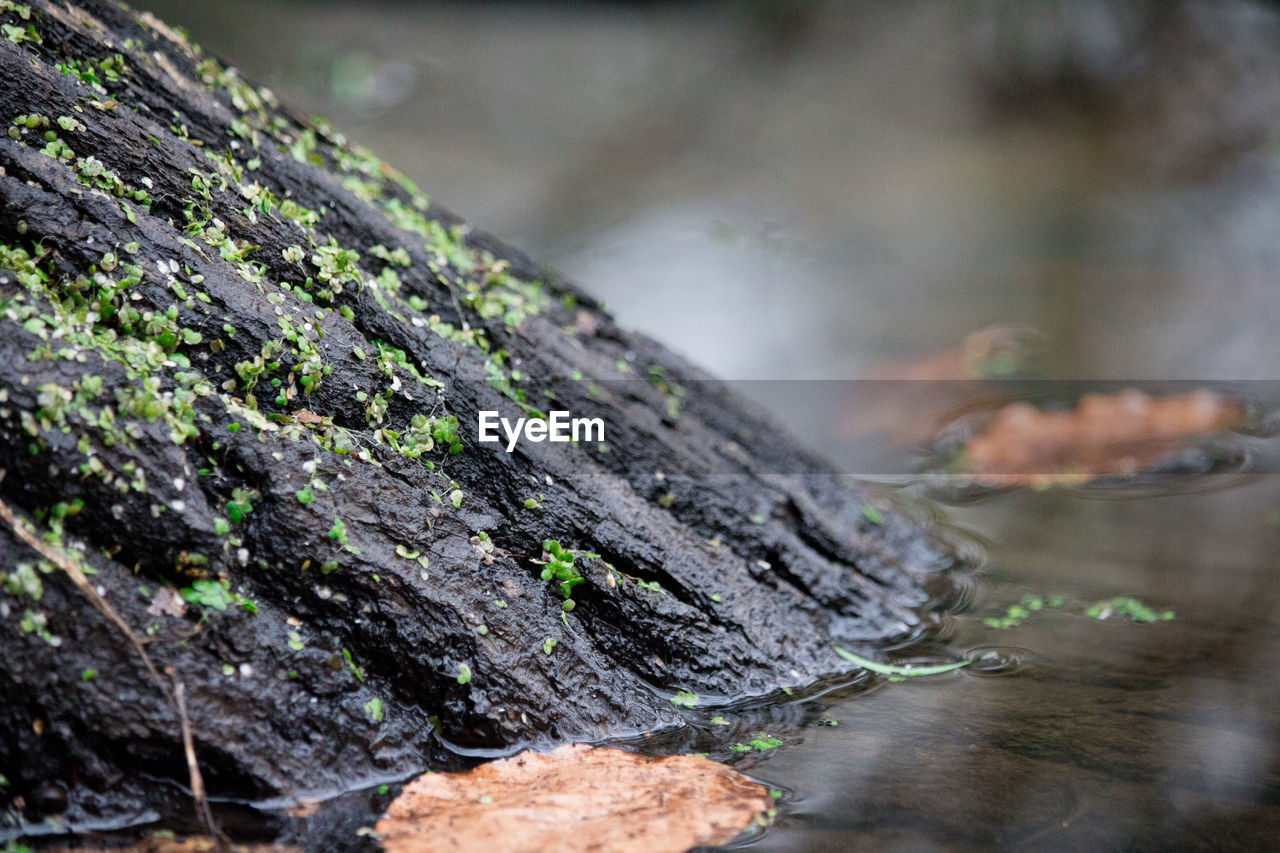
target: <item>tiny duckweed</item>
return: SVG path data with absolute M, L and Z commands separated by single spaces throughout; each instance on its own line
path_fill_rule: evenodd
M 777 748 L 783 744 L 783 741 L 779 738 L 768 735 L 766 732 L 757 732 L 749 742 L 745 743 L 738 743 L 729 747 L 731 750 L 739 752 L 760 751 L 765 751 Z
M 1045 607 L 1056 608 L 1061 607 L 1064 602 L 1063 596 L 1058 595 L 1045 599 L 1040 596 L 1028 594 L 1023 596 L 1018 604 L 1010 605 L 1003 616 L 984 618 L 983 623 L 986 627 L 998 630 L 1004 630 L 1017 627 L 1034 612 L 1042 611 Z
M 190 587 L 180 590 L 181 597 L 187 602 L 220 611 L 225 611 L 233 604 L 238 605 L 247 612 L 255 613 L 258 607 L 242 594 L 231 592 L 229 581 L 225 580 L 195 580 Z
M 594 558 L 600 556 L 595 554 L 586 554 L 566 549 L 556 540 L 548 539 L 543 541 L 543 552 L 540 560 L 532 560 L 535 564 L 544 566 L 540 576 L 544 580 L 553 580 L 557 582 L 561 593 L 566 600 L 570 599 L 574 587 L 585 580 L 574 564 L 575 556 Z
M 252 491 L 240 488 L 235 488 L 232 493 L 232 499 L 226 502 L 228 517 L 232 524 L 237 524 L 253 511 L 252 500 L 254 496 Z
M 700 700 L 697 694 L 686 690 L 680 690 L 668 700 L 675 706 L 680 707 L 691 708 L 699 704 Z
M 1174 611 L 1168 610 L 1157 612 L 1138 600 L 1130 597 L 1120 596 L 1107 601 L 1098 602 L 1092 605 L 1086 610 L 1085 615 L 1091 618 L 1102 620 L 1115 616 L 1126 617 L 1135 622 L 1147 622 L 1166 621 L 1174 618 Z
M 363 682 L 365 678 L 364 674 L 359 667 L 356 666 L 352 654 L 347 648 L 343 647 L 341 652 L 348 669 L 351 671 L 358 681 Z

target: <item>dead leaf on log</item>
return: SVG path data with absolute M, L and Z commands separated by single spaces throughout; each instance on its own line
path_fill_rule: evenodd
M 326 418 L 308 410 L 302 409 L 291 412 L 292 416 L 297 422 L 305 424 L 325 424 Z
M 765 788 L 733 770 L 708 759 L 683 755 L 655 759 L 617 750 L 570 744 L 542 754 L 527 751 L 511 758 L 490 762 L 463 773 L 423 775 L 407 786 L 375 827 L 385 850 L 395 853 L 426 851 L 682 851 L 697 845 L 724 845 L 773 804 Z
M 179 619 L 184 615 L 186 605 L 181 596 L 175 588 L 166 586 L 159 589 L 147 609 L 148 614 L 155 616 L 167 614 Z
M 1087 394 L 1070 411 L 1047 412 L 1020 401 L 1000 408 L 987 432 L 968 440 L 959 456 L 959 473 L 982 485 L 1047 487 L 1053 485 L 1078 484 L 1104 477 L 1135 475 L 1214 435 L 1243 425 L 1245 406 L 1207 389 L 1156 399 L 1132 388 L 1113 395 Z

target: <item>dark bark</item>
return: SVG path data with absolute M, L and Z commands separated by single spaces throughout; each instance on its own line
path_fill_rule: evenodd
M 807 455 L 774 426 L 653 341 L 621 330 L 588 296 L 424 199 L 393 172 L 328 129 L 297 120 L 162 25 L 104 1 L 72 6 L 35 2 L 29 17 L 0 2 L 8 39 L 0 47 L 0 156 L 0 498 L 83 566 L 109 606 L 141 636 L 154 663 L 184 684 L 199 758 L 211 795 L 262 800 L 350 788 L 533 742 L 596 740 L 682 724 L 713 703 L 803 689 L 850 672 L 829 644 L 901 636 L 927 618 L 929 581 L 955 559 L 900 510 L 863 514 L 866 493 Z M 121 630 L 59 570 L 0 525 L 0 774 L 0 807 L 12 822 L 60 814 L 70 826 L 141 820 L 183 809 L 186 770 L 173 707 Z M 607 447 L 523 444 L 512 454 L 475 441 L 477 411 L 549 407 L 606 419 Z M 579 559 L 571 613 L 557 584 L 540 578 L 542 539 L 602 555 Z M 189 602 L 179 617 L 157 608 L 169 591 L 217 578 L 256 609 Z M 461 453 L 449 454 L 442 434 L 417 459 L 408 453 L 414 416 L 457 417 Z M 359 252 L 351 281 L 315 248 L 331 245 Z M 698 692 L 704 704 L 688 712 L 668 701 L 677 689 Z M 373 246 L 406 252 L 400 265 Z

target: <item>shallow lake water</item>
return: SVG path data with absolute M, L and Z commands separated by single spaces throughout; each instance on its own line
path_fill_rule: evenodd
M 750 771 L 795 793 L 777 824 L 752 846 L 762 849 L 1201 849 L 1269 849 L 1280 836 L 1280 680 L 1275 675 L 1280 597 L 1275 584 L 1280 542 L 1273 511 L 1280 501 L 1280 480 L 1259 474 L 1212 491 L 1118 499 L 1024 492 L 1003 495 L 954 514 L 995 542 L 968 610 L 951 618 L 948 646 L 957 650 L 990 645 L 1025 648 L 1028 657 L 1017 673 L 987 678 L 962 671 L 892 684 L 833 701 L 821 716 L 840 725 L 809 727 L 801 743 L 778 751 Z M 1137 623 L 1115 616 L 1101 622 L 1081 614 L 1091 603 L 1125 594 L 1176 614 L 1169 622 Z M 998 631 L 982 624 L 1026 596 L 1065 597 L 1064 606 L 1036 611 L 1018 627 Z

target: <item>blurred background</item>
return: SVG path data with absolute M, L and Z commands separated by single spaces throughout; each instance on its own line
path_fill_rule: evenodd
M 1004 333 L 964 339 L 993 324 L 1043 332 L 1043 370 L 1069 378 L 1275 378 L 1280 375 L 1280 288 L 1273 286 L 1280 253 L 1280 15 L 1272 3 L 1150 0 L 965 0 L 905 3 L 741 0 L 735 3 L 468 3 L 269 0 L 138 0 L 305 113 L 321 115 L 404 171 L 436 200 L 582 283 L 621 318 L 727 379 L 889 376 L 922 360 L 937 370 L 980 349 L 1008 345 Z

